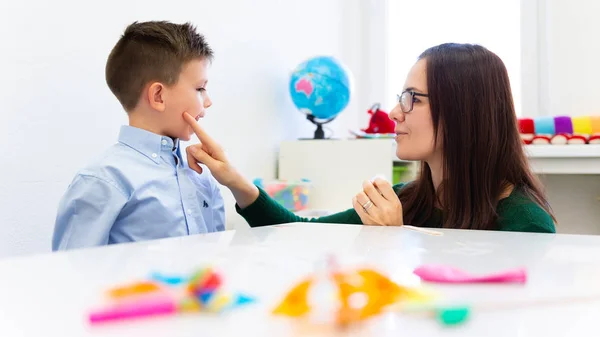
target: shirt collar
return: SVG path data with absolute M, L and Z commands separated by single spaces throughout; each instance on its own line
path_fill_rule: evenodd
M 126 125 L 121 127 L 119 138 L 119 142 L 130 147 L 146 156 L 157 164 L 161 164 L 160 156 L 165 153 L 168 153 L 171 157 L 175 152 L 179 157 L 179 139 L 174 140 L 169 137 L 160 135 L 138 128 Z

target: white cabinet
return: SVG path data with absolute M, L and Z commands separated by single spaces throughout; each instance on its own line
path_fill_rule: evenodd
M 352 207 L 351 198 L 362 189 L 362 182 L 372 178 L 377 175 L 382 175 L 387 181 L 392 181 L 393 163 L 390 156 L 395 147 L 391 139 L 345 139 L 343 140 L 310 140 L 288 141 L 281 143 L 278 167 L 278 178 L 287 180 L 308 179 L 313 183 L 309 204 L 309 208 L 336 211 L 341 211 Z M 407 162 L 401 164 L 408 165 L 414 165 Z

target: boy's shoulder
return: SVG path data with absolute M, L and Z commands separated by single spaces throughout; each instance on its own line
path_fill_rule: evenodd
M 130 154 L 131 150 L 122 144 L 120 143 L 116 143 L 111 146 L 107 148 L 101 153 L 97 155 L 86 165 L 78 173 L 90 172 L 91 173 L 101 171 L 111 167 L 115 167 L 122 166 L 123 160 L 125 160 L 125 162 L 129 161 Z
M 140 159 L 132 155 L 132 149 L 120 143 L 115 143 L 95 158 L 89 163 L 78 171 L 75 178 L 80 177 L 88 177 L 107 182 L 117 186 L 124 192 L 130 189 L 124 183 L 131 176 L 139 173 L 141 164 Z

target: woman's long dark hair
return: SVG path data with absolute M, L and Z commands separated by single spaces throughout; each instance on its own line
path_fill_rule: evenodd
M 419 58 L 426 61 L 427 83 L 430 107 L 436 142 L 441 141 L 444 179 L 436 195 L 432 181 L 430 168 L 426 162 L 422 162 L 419 177 L 400 191 L 399 195 L 404 211 L 404 224 L 423 225 L 429 219 L 436 204 L 436 200 L 440 200 L 443 212 L 443 227 L 467 229 L 496 229 L 497 214 L 496 210 L 501 194 L 511 185 L 523 192 L 553 217 L 552 212 L 543 192 L 541 183 L 530 170 L 519 133 L 507 68 L 499 57 L 482 46 L 466 44 L 443 44 L 431 48 L 422 53 Z

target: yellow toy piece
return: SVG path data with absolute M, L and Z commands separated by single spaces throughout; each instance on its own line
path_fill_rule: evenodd
M 191 297 L 185 297 L 180 303 L 178 309 L 182 312 L 199 312 L 202 310 L 202 306 L 200 302 L 195 298 Z
M 231 303 L 231 296 L 222 292 L 219 292 L 213 296 L 215 297 L 211 299 L 208 304 L 208 311 L 213 312 L 219 312 L 223 310 L 227 305 Z
M 275 308 L 273 312 L 274 314 L 285 315 L 294 317 L 298 317 L 303 315 L 309 312 L 310 308 L 308 304 L 307 297 L 308 291 L 311 285 L 313 280 L 310 278 L 303 281 L 297 285 L 288 293 L 280 304 Z
M 364 269 L 356 272 L 356 275 L 346 275 L 342 274 L 337 277 L 337 282 L 340 289 L 340 294 L 342 305 L 342 312 L 340 318 L 343 321 L 352 318 L 362 320 L 373 316 L 380 313 L 384 307 L 397 301 L 402 293 L 402 289 L 397 285 L 381 274 L 372 270 Z
M 148 294 L 162 290 L 158 285 L 152 282 L 140 282 L 135 284 L 114 288 L 108 291 L 109 297 L 116 298 L 120 298 L 138 295 Z
M 574 134 L 588 135 L 592 134 L 592 120 L 590 116 L 580 116 L 576 117 L 572 117 L 573 130 Z
M 333 313 L 336 325 L 345 326 L 351 323 L 367 319 L 379 314 L 389 306 L 401 302 L 420 303 L 429 301 L 433 297 L 418 289 L 412 289 L 398 285 L 382 274 L 372 269 L 365 268 L 349 272 L 331 272 L 330 276 L 337 288 L 337 293 L 333 294 L 340 302 L 337 312 Z M 308 299 L 308 293 L 316 280 L 312 278 L 307 278 L 297 285 L 288 293 L 275 309 L 273 313 L 297 318 L 305 316 L 313 309 Z

